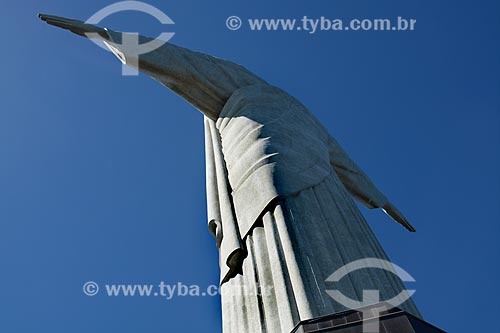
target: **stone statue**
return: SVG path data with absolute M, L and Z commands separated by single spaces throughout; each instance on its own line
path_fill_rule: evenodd
M 206 177 L 208 209 L 208 228 L 215 237 L 220 257 L 223 324 L 223 332 L 289 332 L 299 321 L 344 310 L 343 306 L 326 294 L 328 276 L 344 265 L 361 258 L 388 258 L 354 202 L 353 198 L 369 208 L 379 208 L 410 231 L 416 231 L 348 155 L 305 106 L 282 90 L 271 85 L 240 65 L 168 43 L 129 62 L 181 96 L 203 113 L 206 133 Z M 361 299 L 363 290 L 370 289 L 380 290 L 381 300 L 392 297 L 404 289 L 399 277 L 379 269 L 365 269 L 339 281 L 337 288 L 352 298 Z M 119 43 L 123 34 L 78 21 L 47 15 L 39 15 L 42 20 L 80 35 L 101 39 L 125 63 L 129 63 L 128 54 L 135 53 Z M 419 312 L 410 298 L 400 307 L 418 317 Z M 145 42 L 153 40 L 140 36 L 140 41 Z

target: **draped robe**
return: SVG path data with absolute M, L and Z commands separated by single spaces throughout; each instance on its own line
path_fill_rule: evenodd
M 184 98 L 204 114 L 205 129 L 208 223 L 209 230 L 215 237 L 219 252 L 219 257 L 223 327 L 224 333 L 289 332 L 299 321 L 347 309 L 326 294 L 326 290 L 334 288 L 324 281 L 339 268 L 357 259 L 371 258 L 388 259 L 384 251 L 354 202 L 354 198 L 369 208 L 381 208 L 390 203 L 387 199 L 311 113 L 302 104 L 282 90 L 269 84 L 240 65 L 168 43 L 156 50 L 140 56 L 139 69 Z M 334 287 L 352 299 L 362 300 L 363 290 L 379 290 L 381 299 L 389 299 L 405 289 L 400 279 L 391 273 L 378 269 L 362 269 L 339 281 Z M 417 308 L 411 299 L 400 306 L 404 309 L 420 317 Z M 120 57 L 126 59 L 127 50 L 122 47 Z
M 139 69 L 180 95 L 204 114 L 205 129 L 208 223 L 210 232 L 214 235 L 219 252 L 220 278 L 222 297 L 223 332 L 289 332 L 299 321 L 344 310 L 344 306 L 328 296 L 325 290 L 332 289 L 325 280 L 339 268 L 357 259 L 376 258 L 387 260 L 387 256 L 354 202 L 353 198 L 370 208 L 381 208 L 413 232 L 402 215 L 387 199 L 309 111 L 299 102 L 280 89 L 272 86 L 240 65 L 167 43 L 137 59 L 129 59 L 129 54 L 138 54 L 128 46 L 119 44 L 121 33 L 103 29 L 78 21 L 43 15 L 43 20 L 81 35 L 90 32 L 99 33 L 93 37 L 102 38 L 122 62 L 140 65 Z M 404 289 L 401 279 L 391 273 L 378 269 L 363 269 L 340 280 L 335 287 L 348 297 L 361 300 L 364 289 L 379 290 L 381 299 L 389 299 Z M 417 309 L 410 298 L 400 307 L 419 317 Z M 142 44 L 152 39 L 140 36 Z

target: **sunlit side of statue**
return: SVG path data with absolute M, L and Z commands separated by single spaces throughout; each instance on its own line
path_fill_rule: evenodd
M 378 189 L 304 105 L 280 89 L 269 84 L 240 65 L 168 43 L 129 62 L 127 56 L 135 52 L 117 43 L 122 37 L 121 33 L 76 21 L 53 16 L 40 15 L 47 23 L 64 28 L 83 36 L 91 32 L 93 37 L 103 40 L 122 61 L 132 64 L 181 96 L 203 113 L 205 125 L 208 224 L 219 248 L 224 332 L 288 332 L 301 320 L 316 317 L 346 309 L 324 293 L 329 288 L 325 279 L 340 267 L 357 259 L 370 258 L 388 259 L 386 254 L 355 204 L 353 198 L 369 208 L 379 208 L 410 231 L 415 231 L 405 218 Z M 361 299 L 364 289 L 380 290 L 381 299 L 389 299 L 405 288 L 399 278 L 382 270 L 366 269 L 340 281 L 337 288 L 350 297 Z M 419 311 L 409 299 L 401 307 L 419 317 Z M 259 288 L 269 292 L 259 293 Z M 152 39 L 141 37 L 144 42 Z

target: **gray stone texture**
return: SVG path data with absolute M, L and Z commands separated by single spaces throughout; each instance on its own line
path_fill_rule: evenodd
M 401 213 L 395 208 L 309 111 L 302 104 L 282 90 L 272 86 L 243 67 L 232 62 L 189 50 L 169 43 L 138 58 L 139 69 L 177 93 L 203 113 L 205 119 L 208 219 L 209 229 L 215 237 L 220 254 L 223 324 L 223 332 L 290 332 L 298 322 L 346 309 L 325 293 L 330 287 L 324 280 L 340 267 L 357 259 L 370 258 L 388 259 L 353 200 L 357 200 L 369 208 L 380 208 L 410 231 L 415 231 Z M 391 298 L 405 288 L 397 276 L 378 269 L 363 269 L 341 280 L 337 286 L 346 295 L 360 300 L 364 289 L 380 289 L 381 300 Z M 49 23 L 83 35 L 88 31 L 97 33 L 123 62 L 135 64 L 127 58 L 136 53 L 119 43 L 121 33 L 103 29 L 77 21 L 45 15 L 40 17 Z M 415 304 L 410 300 L 400 306 L 408 312 L 420 316 Z M 259 288 L 265 288 L 268 293 L 258 293 Z M 152 40 L 141 36 L 141 42 Z

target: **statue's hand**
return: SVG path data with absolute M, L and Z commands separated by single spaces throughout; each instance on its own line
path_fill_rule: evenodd
M 396 221 L 402 225 L 408 230 L 411 232 L 415 232 L 416 230 L 406 219 L 402 213 L 394 206 L 389 202 L 388 203 L 384 205 L 384 206 L 380 208 L 388 215 Z
M 61 17 L 51 15 L 39 14 L 39 18 L 51 25 L 53 25 L 70 31 L 81 36 L 89 38 L 102 38 L 106 40 L 111 39 L 106 29 L 90 24 L 77 20 L 69 19 Z

